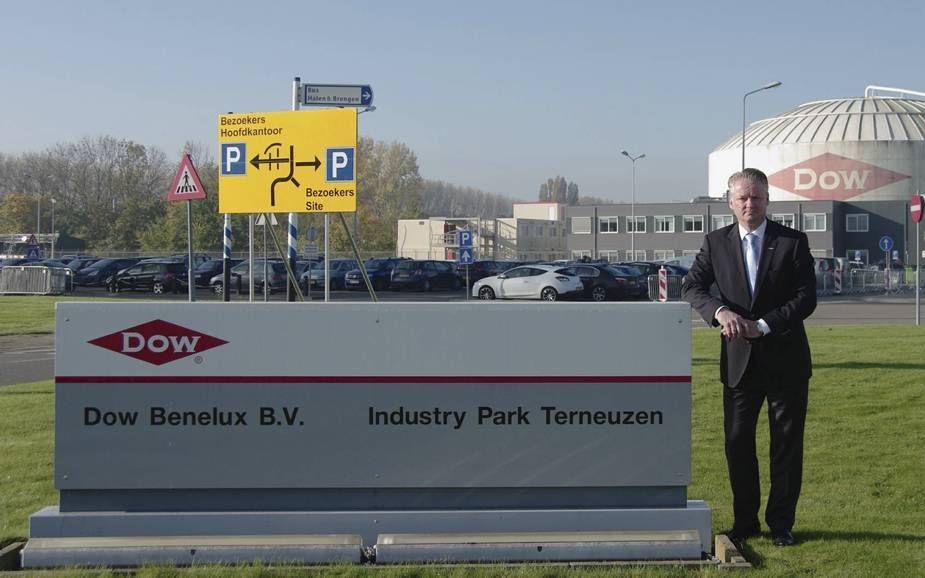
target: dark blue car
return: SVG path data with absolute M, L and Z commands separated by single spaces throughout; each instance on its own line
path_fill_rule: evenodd
M 374 258 L 363 263 L 375 291 L 384 290 L 389 288 L 393 269 L 401 262 L 411 260 L 406 258 Z M 345 288 L 351 290 L 367 289 L 359 268 L 347 272 L 344 281 Z

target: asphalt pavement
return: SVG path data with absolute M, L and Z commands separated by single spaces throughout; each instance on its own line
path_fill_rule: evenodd
M 907 293 L 899 295 L 863 295 L 832 297 L 820 297 L 819 304 L 815 312 L 807 321 L 807 325 L 856 325 L 877 324 L 914 325 L 914 294 Z M 51 333 L 38 335 L 0 336 L 0 386 L 52 379 L 54 374 L 54 337 Z M 458 302 L 466 299 L 465 291 L 437 291 L 429 293 L 385 291 L 378 295 L 380 301 L 433 302 Z M 333 291 L 330 300 L 337 302 L 369 302 L 371 297 L 364 291 Z M 119 298 L 162 301 L 169 300 L 185 300 L 185 294 L 158 295 L 139 293 L 118 293 Z M 213 295 L 201 289 L 197 294 L 197 299 L 204 302 L 216 302 L 221 300 L 220 296 Z M 75 295 L 107 296 L 104 290 L 80 288 Z M 692 314 L 694 328 L 706 326 L 698 316 Z M 285 294 L 277 294 L 269 297 L 272 302 L 286 301 Z M 233 296 L 234 302 L 247 302 L 247 294 Z M 315 291 L 311 296 L 313 301 L 323 300 L 323 293 Z M 263 301 L 263 294 L 258 294 L 255 301 Z

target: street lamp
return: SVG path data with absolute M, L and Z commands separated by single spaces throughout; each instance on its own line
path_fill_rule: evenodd
M 630 261 L 636 261 L 635 244 L 635 236 L 636 222 L 635 217 L 636 179 L 635 162 L 646 157 L 644 153 L 634 157 L 624 150 L 620 153 L 632 161 L 632 191 L 631 214 L 632 229 L 631 230 L 631 251 L 632 257 Z
M 50 200 L 52 209 L 51 218 L 51 231 L 52 235 L 51 246 L 51 253 L 50 257 L 54 260 L 55 254 L 55 246 L 56 242 L 55 227 L 55 215 L 56 199 L 52 197 Z
M 745 93 L 743 97 L 743 113 L 742 136 L 742 162 L 741 167 L 743 171 L 745 167 L 745 143 L 746 121 L 746 98 L 750 95 L 762 91 L 774 88 L 783 84 L 779 81 L 774 81 L 754 90 Z

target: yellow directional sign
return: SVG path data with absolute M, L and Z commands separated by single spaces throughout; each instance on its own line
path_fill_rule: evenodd
M 219 116 L 218 131 L 220 150 L 219 213 L 258 213 L 291 212 L 302 213 L 356 212 L 357 110 L 351 108 L 322 110 L 228 114 Z

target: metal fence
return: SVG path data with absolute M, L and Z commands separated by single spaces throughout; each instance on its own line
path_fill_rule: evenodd
M 71 286 L 71 273 L 70 269 L 58 267 L 30 266 L 7 266 L 0 269 L 0 294 L 35 294 L 39 295 L 58 294 L 64 294 Z
M 900 269 L 885 271 L 855 269 L 842 272 L 841 285 L 839 289 L 834 271 L 816 273 L 817 295 L 862 294 L 896 294 L 915 290 L 915 273 L 908 274 L 906 270 Z M 681 297 L 681 285 L 683 276 L 668 275 L 668 301 L 679 301 Z M 658 275 L 648 275 L 648 296 L 651 301 L 658 301 Z M 925 279 L 920 286 L 925 289 Z

